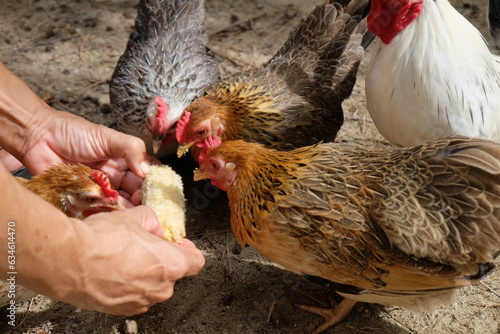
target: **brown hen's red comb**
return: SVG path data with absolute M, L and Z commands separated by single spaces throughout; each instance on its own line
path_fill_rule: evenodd
M 96 170 L 94 170 L 91 175 L 95 182 L 100 186 L 104 193 L 106 197 L 108 197 L 114 200 L 118 200 L 118 193 L 116 190 L 112 189 L 107 175 L 104 173 L 100 171 Z
M 191 114 L 190 112 L 186 111 L 185 111 L 183 117 L 178 120 L 176 130 L 176 138 L 179 143 L 182 144 L 188 141 L 187 131 L 186 127 L 189 122 Z
M 202 145 L 199 147 L 203 147 L 203 149 L 199 155 L 198 160 L 199 164 L 201 165 L 205 159 L 208 153 L 209 152 L 218 147 L 222 142 L 220 137 L 215 135 L 211 135 L 203 140 Z

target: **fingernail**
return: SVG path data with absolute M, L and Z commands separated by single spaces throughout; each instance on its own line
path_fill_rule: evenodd
M 140 168 L 145 175 L 147 175 L 148 174 L 150 170 L 150 166 L 149 162 L 145 161 L 141 162 L 139 166 L 140 166 Z

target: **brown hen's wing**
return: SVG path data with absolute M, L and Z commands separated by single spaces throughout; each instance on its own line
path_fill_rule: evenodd
M 234 103 L 242 105 L 234 111 L 238 115 L 239 122 L 244 123 L 231 139 L 241 139 L 263 143 L 267 147 L 285 150 L 314 144 L 321 141 L 333 141 L 343 122 L 342 101 L 351 94 L 359 64 L 364 52 L 360 45 L 363 32 L 359 31 L 358 25 L 361 20 L 361 10 L 349 14 L 345 13 L 340 5 L 326 4 L 315 8 L 290 36 L 284 45 L 263 68 L 251 71 L 245 71 L 227 79 L 230 85 L 241 87 L 244 91 Z M 353 0 L 361 7 L 366 6 L 367 0 Z M 226 90 L 226 86 L 218 85 L 212 88 L 210 93 L 217 89 Z M 222 104 L 228 104 L 223 95 L 216 98 Z M 255 101 L 264 102 L 265 108 L 261 104 L 255 108 L 251 107 Z
M 444 286 L 461 277 L 479 275 L 480 264 L 490 262 L 500 245 L 500 189 L 499 185 L 500 163 L 500 145 L 484 140 L 453 138 L 438 141 L 411 149 L 403 149 L 396 152 L 341 149 L 336 145 L 328 144 L 292 151 L 305 163 L 296 173 L 297 181 L 280 180 L 281 185 L 271 190 L 274 199 L 268 203 L 274 221 L 291 230 L 288 234 L 297 238 L 306 252 L 313 254 L 318 261 L 314 266 L 324 273 L 345 271 L 342 283 L 350 285 L 349 278 L 361 277 L 381 286 L 388 283 L 377 282 L 386 270 L 399 271 L 399 277 L 413 277 L 417 285 Z M 429 274 L 435 277 L 419 284 L 417 278 Z M 294 268 L 298 272 L 314 273 L 303 269 Z
M 386 205 L 373 210 L 373 217 L 385 232 L 391 243 L 407 253 L 420 258 L 426 258 L 474 273 L 477 269 L 477 264 L 491 261 L 493 254 L 499 250 L 500 238 L 500 145 L 486 140 L 458 138 L 440 140 L 431 144 L 407 150 L 402 150 L 392 156 L 392 160 L 398 163 L 384 179 L 390 200 L 386 203 L 399 203 L 391 208 Z

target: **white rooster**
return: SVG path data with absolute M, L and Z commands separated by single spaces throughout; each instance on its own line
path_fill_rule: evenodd
M 450 5 L 447 0 L 372 0 L 368 21 L 370 31 L 378 36 L 366 77 L 366 91 L 368 108 L 376 126 L 385 138 L 393 144 L 399 146 L 412 146 L 448 135 L 457 134 L 473 137 L 481 137 L 500 142 L 500 59 L 491 54 L 486 43 L 477 29 Z

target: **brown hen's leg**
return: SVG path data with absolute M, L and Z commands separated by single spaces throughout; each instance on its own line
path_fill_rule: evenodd
M 349 315 L 353 307 L 357 302 L 346 298 L 345 298 L 339 303 L 338 303 L 330 297 L 330 303 L 332 306 L 332 308 L 322 308 L 311 306 L 296 304 L 297 307 L 306 311 L 318 314 L 322 316 L 326 319 L 324 323 L 320 326 L 315 329 L 311 334 L 318 334 L 322 332 L 331 326 L 341 322 L 343 320 Z

